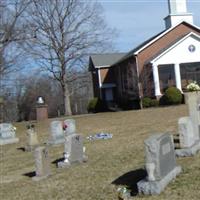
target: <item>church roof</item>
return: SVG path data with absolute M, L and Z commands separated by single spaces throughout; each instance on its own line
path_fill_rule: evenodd
M 99 68 L 110 67 L 118 64 L 122 62 L 132 56 L 135 56 L 150 45 L 155 42 L 169 32 L 177 27 L 178 25 L 183 24 L 184 24 L 193 28 L 199 31 L 200 29 L 199 27 L 184 21 L 182 22 L 177 24 L 177 25 L 163 31 L 155 35 L 142 43 L 127 53 L 112 53 L 98 54 L 94 54 L 90 56 L 90 62 L 91 60 L 94 68 Z M 163 49 L 158 53 L 163 53 L 161 52 L 167 49 Z M 91 66 L 88 68 L 91 69 Z M 154 55 L 154 57 L 156 56 L 158 55 Z
M 147 63 L 150 62 L 154 62 L 154 60 L 161 56 L 166 52 L 170 50 L 168 49 L 171 49 L 176 45 L 181 42 L 185 39 L 191 36 L 195 37 L 196 39 L 197 37 L 200 42 L 200 36 L 193 32 L 189 32 L 191 33 L 188 33 L 183 36 L 178 38 L 174 41 L 164 48 L 159 52 L 153 56 L 153 57 L 148 60 L 150 61 L 146 61 Z
M 153 36 L 136 47 L 123 56 L 122 58 L 115 63 L 112 64 L 115 65 L 121 62 L 122 61 L 123 61 L 135 54 L 135 52 L 139 51 L 140 49 L 153 40 L 159 36 L 164 32 L 166 31 L 163 31 Z
M 95 68 L 98 68 L 109 67 L 113 64 L 119 60 L 125 55 L 127 54 L 124 53 L 109 53 L 105 54 L 94 54 L 90 56 L 91 59 Z
M 150 59 L 146 61 L 146 65 L 148 63 L 157 57 L 168 49 L 179 41 L 186 36 L 192 34 L 190 33 L 188 34 L 186 34 L 177 38 L 177 39 L 169 44 L 164 48 L 163 48 L 157 53 L 153 55 Z
M 190 26 L 195 29 L 200 30 L 200 28 L 194 25 L 184 21 L 182 22 L 177 24 L 177 25 L 163 31 L 155 35 L 142 43 L 132 50 L 128 52 L 128 53 L 115 63 L 111 66 L 113 66 L 120 63 L 121 62 L 132 56 L 136 56 L 139 53 L 144 49 L 150 45 L 155 42 L 169 32 L 175 28 L 179 25 L 182 24 L 186 24 L 184 25 Z

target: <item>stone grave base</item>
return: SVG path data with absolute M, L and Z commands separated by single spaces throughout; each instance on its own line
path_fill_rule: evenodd
M 137 185 L 139 194 L 151 195 L 155 195 L 160 194 L 169 183 L 170 182 L 181 172 L 181 168 L 180 166 L 176 166 L 174 169 L 161 180 L 157 181 L 149 181 L 146 179 L 144 179 L 138 182 Z
M 175 150 L 175 153 L 177 157 L 183 157 L 192 156 L 196 154 L 200 149 L 200 140 L 196 141 L 191 147 L 187 148 L 179 149 Z
M 88 158 L 87 156 L 84 156 L 82 160 L 80 160 L 72 162 L 66 162 L 62 161 L 57 163 L 57 167 L 60 168 L 67 168 L 74 164 L 83 163 L 83 162 L 87 162 Z
M 51 175 L 47 175 L 45 176 L 36 176 L 32 177 L 32 180 L 35 181 L 39 181 L 44 179 L 50 176 Z
M 19 139 L 17 138 L 11 138 L 7 139 L 0 139 L 0 145 L 3 145 L 15 143 L 19 142 Z
M 51 140 L 47 141 L 47 145 L 57 145 L 64 144 L 65 140 L 64 138 L 60 138 L 62 139 L 55 140 Z

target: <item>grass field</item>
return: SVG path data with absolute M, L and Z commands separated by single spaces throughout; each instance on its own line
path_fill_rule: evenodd
M 17 131 L 17 136 L 20 140 L 20 143 L 1 146 L 0 175 L 0 198 L 3 200 L 21 199 L 28 200 L 49 200 L 53 199 L 58 200 L 114 200 L 118 199 L 116 189 L 120 185 L 127 185 L 132 188 L 133 195 L 136 191 L 136 183 L 144 174 L 144 148 L 143 141 L 149 136 L 155 133 L 164 132 L 168 132 L 177 133 L 177 121 L 179 117 L 187 115 L 186 105 L 177 106 L 121 112 L 111 113 L 101 113 L 93 115 L 79 116 L 73 117 L 76 121 L 78 132 L 86 136 L 100 132 L 108 132 L 113 134 L 113 138 L 108 140 L 91 141 L 83 140 L 86 147 L 86 153 L 89 158 L 87 163 L 79 165 L 75 165 L 68 169 L 58 169 L 53 161 L 62 157 L 64 147 L 62 145 L 57 147 L 50 147 L 49 151 L 51 163 L 52 176 L 39 182 L 35 182 L 25 174 L 35 171 L 33 154 L 30 152 L 23 152 L 20 148 L 25 146 L 26 142 L 26 123 L 16 123 Z M 158 196 L 133 196 L 133 199 L 170 200 L 200 200 L 200 153 L 194 157 L 177 159 L 177 161 L 183 168 L 183 172 L 178 176 L 176 180 L 170 183 L 162 194 Z M 36 129 L 38 133 L 41 144 L 47 140 L 49 131 L 49 124 L 52 119 L 44 122 L 36 123 Z

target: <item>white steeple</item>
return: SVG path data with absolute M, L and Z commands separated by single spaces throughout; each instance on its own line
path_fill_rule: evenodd
M 186 0 L 168 0 L 169 12 L 169 14 L 186 13 L 187 13 L 187 11 Z
M 193 18 L 192 14 L 187 12 L 187 9 L 186 0 L 168 0 L 169 14 L 164 20 L 165 20 L 166 29 L 170 28 L 170 27 L 174 26 L 178 23 L 185 21 L 191 24 L 193 24 Z

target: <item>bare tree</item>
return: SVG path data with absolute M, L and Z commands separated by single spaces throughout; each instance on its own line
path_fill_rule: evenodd
M 72 103 L 72 110 L 73 114 L 83 114 L 88 112 L 87 109 L 87 105 L 88 107 L 89 100 L 91 100 L 93 96 L 93 92 L 92 83 L 91 73 L 87 71 L 83 71 L 81 72 L 74 73 L 76 74 L 76 79 L 75 77 L 74 81 L 69 84 L 70 96 L 71 94 L 70 99 Z
M 62 99 L 58 99 L 57 97 L 61 95 L 61 91 L 60 88 L 55 80 L 53 80 L 46 75 L 39 75 L 33 72 L 33 73 L 28 75 L 28 74 L 20 76 L 15 82 L 15 94 L 13 94 L 13 102 L 15 101 L 17 111 L 16 112 L 18 115 L 18 119 L 19 121 L 24 120 L 31 120 L 36 118 L 36 109 L 35 111 L 37 96 L 41 96 L 44 98 L 45 102 L 48 106 L 48 116 L 51 117 L 57 117 L 58 111 L 62 108 L 63 104 Z
M 5 87 L 7 75 L 18 70 L 22 68 L 23 64 L 22 63 L 25 59 L 21 57 L 23 51 L 19 48 L 19 44 L 23 42 L 26 37 L 26 22 L 24 14 L 31 0 L 0 0 L 0 97 L 3 103 L 1 105 L 1 118 L 6 115 L 6 112 L 10 116 L 9 120 L 13 120 L 13 114 L 4 111 L 9 111 L 3 107 L 7 106 L 3 99 L 6 99 L 7 103 L 9 102 L 9 108 L 12 107 L 11 103 L 12 99 L 7 93 L 7 88 Z M 13 107 L 15 107 L 14 103 Z
M 14 71 L 18 69 L 19 65 L 17 65 L 17 61 L 19 61 L 20 56 L 19 56 L 21 52 L 18 45 L 20 43 L 26 38 L 26 27 L 24 15 L 23 16 L 24 12 L 27 8 L 31 1 L 27 0 L 1 0 L 0 3 L 0 73 L 1 77 L 4 75 Z
M 36 31 L 36 37 L 33 43 L 28 43 L 29 50 L 43 69 L 44 69 L 60 83 L 63 93 L 63 97 L 65 108 L 65 115 L 71 115 L 72 113 L 71 109 L 69 85 L 74 79 L 72 71 L 83 65 L 84 58 L 91 52 L 98 47 L 100 49 L 105 49 L 105 44 L 111 44 L 110 42 L 113 37 L 113 31 L 106 26 L 103 19 L 101 6 L 96 2 L 89 0 L 46 0 L 32 0 L 33 2 L 32 6 L 29 12 L 31 25 Z

